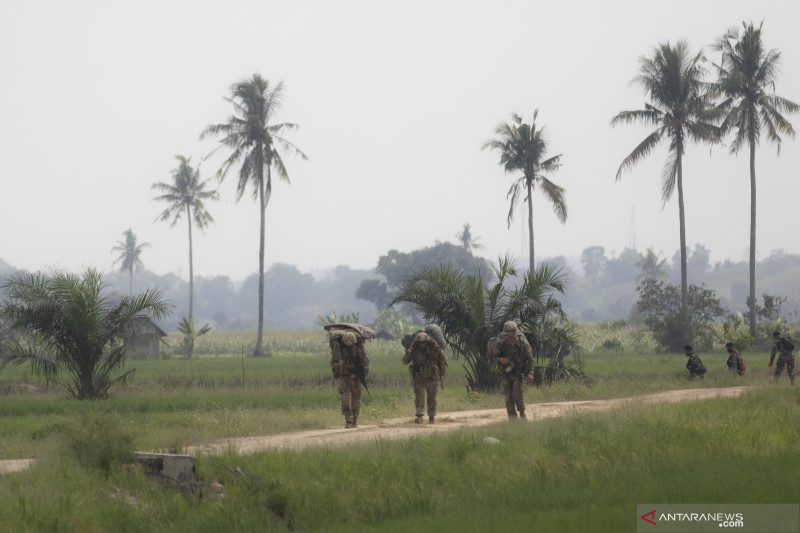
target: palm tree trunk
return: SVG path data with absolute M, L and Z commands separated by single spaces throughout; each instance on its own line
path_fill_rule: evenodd
M 190 288 L 188 317 L 189 321 L 193 326 L 193 255 L 192 232 L 192 221 L 190 204 L 186 204 L 187 213 L 189 248 L 189 282 Z M 188 349 L 187 358 L 191 359 L 193 356 L 193 346 L 194 338 L 190 337 Z
M 527 190 L 528 212 L 529 246 L 529 252 L 530 258 L 529 270 L 532 274 L 535 270 L 534 243 L 533 221 L 532 216 L 533 216 L 532 203 L 532 184 L 530 180 L 526 180 Z
M 678 146 L 677 163 L 677 179 L 679 218 L 680 248 L 681 276 L 681 308 L 685 322 L 685 333 L 688 338 L 689 328 L 688 297 L 687 254 L 685 228 L 685 215 L 684 198 L 682 178 L 682 146 Z
M 750 233 L 749 268 L 749 318 L 750 334 L 755 340 L 756 336 L 756 280 L 755 276 L 756 264 L 756 185 L 755 162 L 755 143 L 751 135 L 750 144 L 750 190 L 751 194 L 750 217 Z
M 258 306 L 258 321 L 257 340 L 254 352 L 254 356 L 263 356 L 263 333 L 264 311 L 264 268 L 265 246 L 265 214 L 266 208 L 264 188 L 263 165 L 259 164 L 259 195 L 260 217 L 260 234 L 259 257 L 259 283 Z

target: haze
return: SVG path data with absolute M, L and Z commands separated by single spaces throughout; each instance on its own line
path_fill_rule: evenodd
M 646 95 L 629 83 L 639 70 L 638 60 L 661 41 L 686 38 L 695 52 L 704 46 L 711 61 L 717 60 L 709 45 L 730 27 L 763 20 L 763 43 L 783 53 L 776 93 L 800 103 L 800 45 L 796 27 L 798 4 L 782 1 L 673 1 L 668 10 L 649 2 L 321 2 L 92 2 L 10 2 L 0 5 L 0 181 L 0 257 L 17 268 L 37 270 L 50 266 L 112 270 L 112 248 L 128 228 L 150 246 L 141 256 L 147 270 L 189 276 L 185 220 L 174 227 L 154 220 L 164 206 L 153 201 L 152 183 L 169 180 L 178 153 L 192 158 L 207 179 L 219 169 L 220 157 L 203 160 L 217 145 L 215 139 L 198 140 L 205 125 L 226 121 L 231 107 L 224 99 L 231 84 L 257 73 L 286 87 L 278 121 L 299 124 L 289 139 L 309 156 L 308 161 L 285 157 L 292 185 L 276 181 L 267 214 L 266 264 L 287 263 L 309 272 L 341 265 L 371 269 L 390 248 L 406 252 L 450 240 L 468 222 L 489 260 L 506 253 L 527 258 L 524 203 L 509 230 L 506 193 L 514 177 L 503 172 L 496 154 L 480 148 L 514 111 L 528 119 L 537 107 L 553 155 L 563 154 L 563 166 L 551 179 L 566 188 L 569 219 L 562 227 L 540 195 L 534 198 L 537 260 L 555 256 L 578 257 L 587 246 L 603 245 L 610 254 L 634 245 L 640 252 L 650 247 L 669 259 L 678 248 L 677 195 L 662 208 L 659 179 L 666 156 L 665 145 L 615 184 L 619 163 L 649 133 L 645 127 L 609 127 L 610 118 L 623 109 L 641 109 Z M 726 147 L 691 146 L 684 161 L 688 248 L 701 243 L 712 251 L 711 261 L 747 259 L 749 218 L 748 155 L 730 156 Z M 235 202 L 235 173 L 219 186 L 221 202 L 206 204 L 217 223 L 195 236 L 195 276 L 226 275 L 237 281 L 258 270 L 258 210 L 251 196 Z M 757 154 L 759 259 L 778 249 L 800 254 L 797 236 L 800 144 L 785 138 L 779 158 L 775 146 L 763 142 Z M 797 129 L 800 117 L 789 117 Z

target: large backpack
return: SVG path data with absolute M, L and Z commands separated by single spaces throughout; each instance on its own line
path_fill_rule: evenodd
M 792 351 L 796 348 L 795 347 L 791 339 L 791 337 L 787 336 L 780 338 L 780 342 L 785 350 L 788 351 Z

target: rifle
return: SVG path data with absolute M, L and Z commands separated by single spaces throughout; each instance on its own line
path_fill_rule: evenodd
M 356 374 L 359 380 L 364 387 L 368 394 L 368 396 L 371 400 L 371 394 L 368 387 L 365 376 L 365 372 L 364 368 L 361 363 L 360 357 L 359 357 L 356 364 Z M 359 349 L 364 350 L 363 344 L 359 343 Z

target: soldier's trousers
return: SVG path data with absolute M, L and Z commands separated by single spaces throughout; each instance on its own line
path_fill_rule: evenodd
M 341 376 L 338 379 L 338 390 L 340 394 L 341 402 L 341 411 L 345 418 L 349 420 L 360 415 L 361 403 L 361 384 L 357 377 L 353 375 Z
M 424 378 L 417 373 L 412 379 L 412 383 L 415 396 L 416 417 L 422 416 L 424 412 L 427 393 L 427 412 L 428 416 L 435 416 L 437 405 L 438 380 L 434 378 Z
M 791 382 L 794 383 L 794 376 L 795 356 L 791 354 L 780 354 L 777 359 L 776 363 L 776 367 L 774 373 L 774 379 L 777 381 L 783 371 L 783 367 L 787 367 L 787 373 L 790 378 Z
M 502 387 L 505 398 L 506 409 L 509 416 L 516 416 L 518 411 L 520 415 L 525 413 L 525 406 L 523 394 L 524 387 L 519 376 L 513 376 L 503 373 L 502 378 Z

